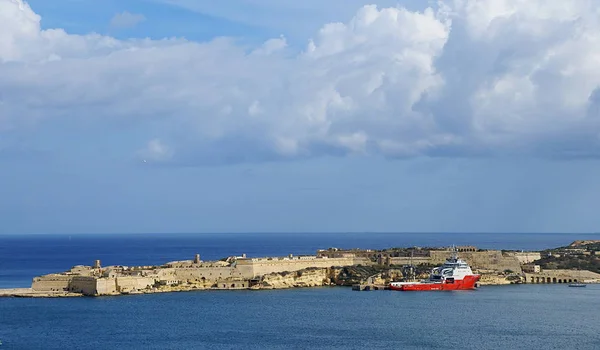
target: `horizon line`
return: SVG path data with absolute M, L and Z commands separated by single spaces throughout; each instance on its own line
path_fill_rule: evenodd
M 201 231 L 195 232 L 191 231 L 175 232 L 157 231 L 159 232 L 78 232 L 72 233 L 66 232 L 26 232 L 16 233 L 8 232 L 0 233 L 0 236 L 16 236 L 39 235 L 64 235 L 68 236 L 75 235 L 77 236 L 82 235 L 203 235 L 256 234 L 508 234 L 512 235 L 517 234 L 561 235 L 595 235 L 600 234 L 600 232 L 584 232 L 580 231 L 570 232 L 548 231 L 511 231 L 507 232 L 497 231 L 213 231 Z

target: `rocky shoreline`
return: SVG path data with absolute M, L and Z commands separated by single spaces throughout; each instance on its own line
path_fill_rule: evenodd
M 230 257 L 216 261 L 202 261 L 198 253 L 193 260 L 174 261 L 158 266 L 114 266 L 102 267 L 97 259 L 92 266 L 75 266 L 64 272 L 35 277 L 31 288 L 0 289 L 0 297 L 56 298 L 69 297 L 126 295 L 215 290 L 265 290 L 333 286 L 374 286 L 383 290 L 390 282 L 404 280 L 403 268 L 410 264 L 412 278 L 421 279 L 427 278 L 432 268 L 445 260 L 451 252 L 449 248 L 421 248 L 416 247 L 377 250 L 361 249 L 343 250 L 335 248 L 320 250 L 314 256 L 298 256 L 249 258 L 244 255 Z M 479 286 L 530 283 L 567 283 L 576 282 L 595 283 L 600 282 L 600 274 L 591 271 L 563 269 L 570 264 L 585 264 L 598 272 L 600 243 L 595 241 L 573 242 L 570 246 L 542 252 L 531 252 L 484 250 L 471 246 L 457 247 L 460 253 L 471 265 L 474 272 L 481 275 Z M 537 262 L 546 264 L 543 270 Z M 559 269 L 547 269 L 554 265 Z
M 390 276 L 397 278 L 402 275 L 400 269 L 391 269 L 368 276 L 366 275 L 377 270 L 352 266 L 350 267 L 326 268 L 309 268 L 293 272 L 281 272 L 264 275 L 258 283 L 248 287 L 228 288 L 221 288 L 213 284 L 193 283 L 159 286 L 159 287 L 115 293 L 96 295 L 91 297 L 106 296 L 133 295 L 163 293 L 202 291 L 247 290 L 274 290 L 300 288 L 331 287 L 348 287 L 367 282 L 380 285 L 386 285 L 390 281 Z M 82 293 L 77 293 L 65 291 L 37 291 L 31 288 L 16 288 L 12 289 L 0 289 L 0 297 L 43 298 L 59 298 L 82 297 L 87 296 Z M 494 285 L 505 285 L 522 283 L 503 275 L 498 275 L 491 273 L 484 273 L 480 282 L 481 286 Z

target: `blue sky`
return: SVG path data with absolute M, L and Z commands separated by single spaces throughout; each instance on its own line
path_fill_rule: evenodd
M 194 1 L 180 0 L 30 0 L 0 0 L 0 233 L 183 232 L 425 231 L 433 232 L 600 232 L 597 202 L 600 197 L 600 108 L 600 70 L 600 20 L 595 3 L 580 0 L 561 6 L 538 1 L 513 0 L 493 4 L 476 0 L 449 2 L 443 6 L 416 1 L 374 1 L 375 7 L 358 0 L 296 3 L 271 0 Z
M 183 7 L 170 4 L 166 1 L 138 0 L 108 0 L 100 2 L 89 0 L 59 0 L 53 1 L 36 0 L 28 2 L 35 11 L 42 16 L 42 27 L 47 28 L 63 28 L 70 33 L 77 34 L 86 34 L 92 32 L 116 37 L 121 39 L 136 38 L 145 38 L 162 39 L 168 37 L 185 37 L 191 40 L 204 41 L 219 36 L 227 36 L 260 40 L 272 34 L 272 29 L 233 21 L 206 13 L 191 11 Z M 145 19 L 134 25 L 125 27 L 115 28 L 111 27 L 111 21 L 114 16 L 124 12 L 143 15 Z

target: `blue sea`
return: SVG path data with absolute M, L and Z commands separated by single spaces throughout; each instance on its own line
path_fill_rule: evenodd
M 341 287 L 263 291 L 213 291 L 93 298 L 47 299 L 0 298 L 0 349 L 341 349 L 373 349 L 377 348 L 420 349 L 464 348 L 469 349 L 600 349 L 600 285 L 590 285 L 586 288 L 569 288 L 564 285 L 483 286 L 477 291 L 416 293 L 404 293 L 387 291 L 357 292 Z M 91 263 L 101 258 L 103 265 L 147 265 L 192 258 L 198 252 L 204 260 L 217 259 L 231 255 L 265 256 L 295 254 L 313 254 L 318 248 L 381 248 L 397 246 L 428 246 L 471 245 L 491 249 L 537 250 L 566 245 L 577 239 L 600 239 L 600 234 L 430 234 L 354 233 L 295 234 L 59 235 L 0 235 L 0 288 L 28 287 L 35 275 L 65 270 L 74 265 Z

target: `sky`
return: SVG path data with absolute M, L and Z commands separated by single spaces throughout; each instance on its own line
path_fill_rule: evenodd
M 0 0 L 0 234 L 54 233 L 211 232 L 600 232 L 600 180 L 600 4 L 593 0 L 504 0 L 392 1 L 168 0 Z

